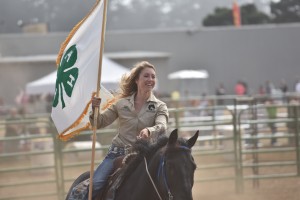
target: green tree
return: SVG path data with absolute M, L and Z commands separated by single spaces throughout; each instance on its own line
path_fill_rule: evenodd
M 277 23 L 289 23 L 300 22 L 300 1 L 298 0 L 282 0 L 276 3 L 274 2 L 271 2 L 270 6 L 273 19 L 272 18 L 272 22 Z
M 153 1 L 145 0 L 132 0 L 128 3 L 124 4 L 124 1 L 116 0 L 110 0 L 108 6 L 108 21 L 107 25 L 108 29 L 131 29 L 154 28 L 177 27 L 182 27 L 199 26 L 199 15 L 203 15 L 200 11 L 201 7 L 200 3 L 204 0 L 158 0 Z
M 255 24 L 263 24 L 270 23 L 270 17 L 266 14 L 262 12 L 260 12 L 254 4 L 246 4 L 241 7 L 241 12 L 242 24 L 248 25 Z
M 270 17 L 264 13 L 259 11 L 255 5 L 256 4 L 246 4 L 240 7 L 242 25 L 259 24 L 261 24 L 270 23 Z M 204 18 L 203 23 L 204 26 L 229 26 L 233 25 L 233 22 L 232 9 L 226 8 L 216 8 L 213 14 L 209 14 L 208 16 Z
M 224 26 L 233 25 L 233 21 L 232 10 L 227 8 L 219 8 L 217 7 L 214 12 L 213 14 L 209 14 L 208 16 L 204 18 L 203 23 L 204 26 Z

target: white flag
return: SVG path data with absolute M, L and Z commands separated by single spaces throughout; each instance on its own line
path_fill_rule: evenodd
M 98 1 L 89 14 L 73 28 L 66 40 L 62 45 L 57 60 L 58 69 L 57 74 L 56 84 L 51 116 L 59 134 L 59 139 L 66 140 L 86 129 L 90 127 L 88 112 L 90 111 L 91 97 L 96 94 L 99 60 L 100 47 L 104 8 L 103 1 Z M 101 86 L 100 95 L 102 99 L 102 106 L 108 101 L 114 98 L 105 88 Z

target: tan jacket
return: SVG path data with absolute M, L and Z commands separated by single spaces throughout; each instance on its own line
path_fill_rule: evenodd
M 117 118 L 119 121 L 118 133 L 113 139 L 112 144 L 121 147 L 130 146 L 136 141 L 136 137 L 142 129 L 147 128 L 150 133 L 150 137 L 157 137 L 160 133 L 164 133 L 167 129 L 167 124 L 169 115 L 167 107 L 165 103 L 159 100 L 152 94 L 143 106 L 139 113 L 135 113 L 134 102 L 134 94 L 131 96 L 119 99 L 102 113 L 98 115 L 97 126 L 98 128 L 102 128 L 107 126 L 114 122 Z M 94 116 L 90 115 L 90 121 L 93 126 L 93 117 Z

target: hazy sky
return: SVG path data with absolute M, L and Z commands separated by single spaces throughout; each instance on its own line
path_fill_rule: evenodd
M 85 16 L 96 1 L 97 0 L 0 0 L 0 33 L 8 33 L 21 32 L 23 25 L 41 22 L 42 23 L 47 22 L 50 31 L 68 31 L 79 21 Z M 201 26 L 201 19 L 208 14 L 213 12 L 215 7 L 231 7 L 233 0 L 183 0 L 177 2 L 186 2 L 189 7 L 191 2 L 193 4 L 194 12 L 190 15 L 191 26 Z M 158 0 L 152 1 L 146 0 L 137 0 L 146 5 L 155 4 L 161 7 L 160 9 L 167 15 L 172 7 L 172 3 L 176 2 L 176 0 Z M 260 10 L 268 13 L 269 9 L 268 6 L 271 0 L 237 0 L 238 4 L 251 3 L 255 3 Z M 110 0 L 111 9 L 114 9 L 114 5 L 120 5 L 135 6 L 134 2 L 138 2 L 135 0 Z M 108 20 L 112 24 L 108 24 L 107 28 L 118 29 L 118 21 L 114 24 Z M 127 23 L 123 16 L 121 18 L 123 24 L 130 23 L 130 16 Z M 185 18 L 179 20 L 188 20 L 186 15 Z M 148 22 L 150 17 L 145 14 L 145 18 L 148 17 Z M 167 22 L 161 26 L 168 26 Z M 120 30 L 127 26 L 120 26 Z M 118 16 L 118 11 L 113 14 Z M 183 11 L 186 6 L 182 6 Z M 119 19 L 117 17 L 113 16 L 115 19 Z M 197 18 L 197 22 L 195 23 L 195 18 Z M 272 0 L 277 1 L 279 0 Z

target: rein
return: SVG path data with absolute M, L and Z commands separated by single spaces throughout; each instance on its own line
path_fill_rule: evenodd
M 159 179 L 160 174 L 162 174 L 165 186 L 168 192 L 169 200 L 173 200 L 174 197 L 173 196 L 170 190 L 169 186 L 167 182 L 167 179 L 165 167 L 165 156 L 162 156 L 160 160 L 160 163 L 158 172 L 157 176 Z M 162 198 L 158 191 L 158 190 L 152 178 L 150 173 L 149 172 L 146 158 L 144 157 L 145 164 L 146 170 L 146 171 L 153 186 L 160 200 L 162 200 Z M 179 148 L 187 150 L 191 151 L 190 150 L 188 147 L 184 146 L 179 146 Z
M 160 195 L 154 182 L 149 172 L 146 158 L 144 157 L 145 164 L 146 168 L 146 171 L 148 175 L 155 190 L 160 200 L 162 200 L 162 199 Z

